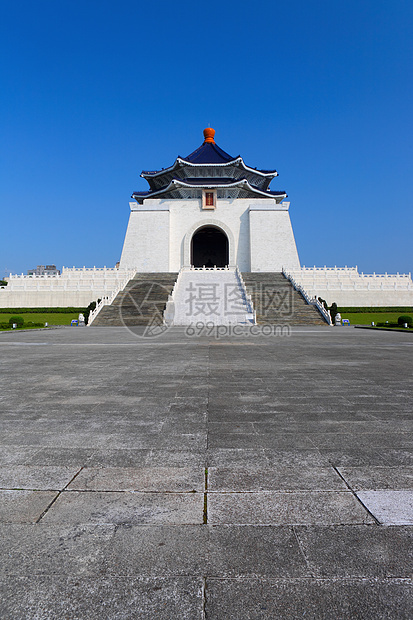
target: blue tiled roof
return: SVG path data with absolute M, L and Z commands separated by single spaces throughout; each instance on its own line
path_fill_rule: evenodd
M 209 187 L 213 186 L 220 187 L 227 185 L 238 185 L 246 182 L 246 179 L 236 179 L 219 177 L 209 178 L 187 178 L 183 179 L 175 176 L 172 181 L 165 186 L 156 190 L 142 191 L 133 192 L 132 197 L 134 198 L 138 197 L 143 198 L 160 194 L 166 191 L 173 191 L 173 189 L 168 189 L 173 182 L 176 181 L 183 185 L 192 186 Z M 261 196 L 264 193 L 270 196 L 287 196 L 287 194 L 283 191 L 266 190 L 265 192 L 252 184 L 250 184 L 250 189 L 253 191 L 257 191 Z
M 193 163 L 207 164 L 209 163 L 213 164 L 226 163 L 234 160 L 235 158 L 231 156 L 220 148 L 217 144 L 204 142 L 199 148 L 186 157 L 182 158 L 184 160 Z
M 182 179 L 175 177 L 175 179 L 187 184 L 194 185 L 211 185 L 209 184 L 218 185 L 230 184 L 237 181 L 237 179 L 231 178 L 216 177 L 210 178 L 201 177 L 193 178 L 189 177 Z

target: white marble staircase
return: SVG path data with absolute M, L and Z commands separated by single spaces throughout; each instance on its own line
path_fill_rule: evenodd
M 185 326 L 200 323 L 207 325 L 255 324 L 255 315 L 250 298 L 247 294 L 242 277 L 237 267 L 213 268 L 184 268 L 180 271 L 176 283 L 167 303 L 164 314 L 164 320 L 167 325 Z

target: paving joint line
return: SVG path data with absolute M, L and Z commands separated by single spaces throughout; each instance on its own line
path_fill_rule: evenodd
M 202 589 L 201 587 L 202 594 L 202 616 L 203 620 L 207 619 L 206 608 L 206 602 L 207 604 L 206 597 L 206 587 L 207 589 L 206 580 L 206 576 L 202 576 Z
M 208 392 L 207 392 L 206 415 L 206 433 L 207 431 L 206 440 L 206 451 L 208 451 L 209 447 L 209 415 L 210 395 L 211 383 L 210 360 L 210 346 L 208 346 L 207 370 Z
M 50 509 L 60 496 L 64 490 L 66 490 L 69 484 L 71 484 L 83 469 L 83 465 L 75 474 L 70 481 L 66 484 L 64 488 L 57 493 L 57 494 L 42 513 L 39 518 L 34 522 L 38 524 L 45 515 Z
M 309 570 L 310 574 L 312 578 L 316 578 L 316 576 L 310 565 L 310 563 L 304 551 L 303 545 L 302 544 L 296 531 L 295 527 L 297 526 L 293 525 L 291 527 L 298 545 L 301 553 L 303 557 L 308 570 Z
M 211 383 L 210 360 L 210 344 L 208 344 L 207 355 L 208 355 L 207 362 L 207 375 L 208 387 L 206 409 L 206 465 L 208 464 L 208 460 L 207 453 L 208 455 L 209 431 L 209 413 L 210 395 Z M 204 471 L 204 492 L 203 515 L 203 525 L 208 525 L 208 467 L 206 466 Z M 205 616 L 205 610 L 204 612 L 204 618 Z
M 341 494 L 349 494 L 350 491 L 345 490 L 341 489 L 298 489 L 258 489 L 256 490 L 210 490 L 207 492 L 214 494 L 250 494 L 248 495 L 257 494 L 301 494 L 318 493 Z
M 411 584 L 411 578 L 407 577 L 381 577 L 349 576 L 314 577 L 309 576 L 293 577 L 271 577 L 251 575 L 223 576 L 208 574 L 205 579 L 212 579 L 218 581 L 222 581 L 243 582 L 247 581 L 272 583 L 276 582 L 291 583 L 316 581 L 317 582 L 361 582 L 374 583 L 372 584 L 391 582 Z
M 154 495 L 159 494 L 184 495 L 188 494 L 193 495 L 202 493 L 202 491 L 191 490 L 187 491 L 181 491 L 159 490 L 145 490 L 123 489 L 117 489 L 113 490 L 107 489 L 68 489 L 66 488 L 59 492 L 62 493 L 109 493 L 120 493 L 139 494 L 143 495 L 150 494 Z
M 341 473 L 340 472 L 336 466 L 332 466 L 332 467 L 340 478 L 341 478 L 351 492 L 358 502 L 366 511 L 373 519 L 376 525 L 380 526 L 381 524 L 380 522 L 375 516 L 367 507 L 358 496 Z
M 203 519 L 203 523 L 205 526 L 208 522 L 208 468 L 205 468 L 205 485 L 204 498 Z

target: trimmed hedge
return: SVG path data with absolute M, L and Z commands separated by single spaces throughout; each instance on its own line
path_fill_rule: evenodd
M 345 312 L 346 313 L 369 313 L 392 312 L 413 312 L 413 307 L 339 307 L 338 310 L 341 313 Z
M 75 308 L 77 307 L 57 308 L 58 307 L 51 308 L 43 307 L 41 308 L 0 308 L 0 314 L 5 314 L 16 313 L 20 314 L 25 313 L 34 313 L 32 314 L 41 313 L 84 313 L 86 307 Z
M 44 323 L 40 323 L 28 322 L 23 325 L 23 328 L 27 329 L 30 328 L 44 328 Z M 12 330 L 12 324 L 6 323 L 0 323 L 0 330 Z

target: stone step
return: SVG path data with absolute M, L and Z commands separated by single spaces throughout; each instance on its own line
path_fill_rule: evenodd
M 165 318 L 169 325 L 189 325 L 198 323 L 219 325 L 238 324 L 246 324 L 253 318 L 246 298 L 244 289 L 238 280 L 235 269 L 216 269 L 195 271 L 190 269 L 181 271 L 174 293 L 173 301 L 167 307 Z
M 177 273 L 146 273 L 144 274 L 137 274 L 129 281 L 124 290 L 119 293 L 110 305 L 103 307 L 91 326 L 120 326 L 124 325 L 131 326 L 147 326 L 153 321 L 163 324 L 163 313 L 170 294 L 177 279 Z
M 129 281 L 124 290 L 117 295 L 112 304 L 103 308 L 93 323 L 94 326 L 148 325 L 153 320 L 162 323 L 164 310 L 177 278 L 177 273 L 146 273 L 136 275 Z M 251 297 L 257 318 L 257 323 L 262 324 L 266 323 L 292 325 L 326 325 L 325 320 L 315 307 L 306 303 L 303 297 L 292 286 L 281 272 L 242 273 L 247 292 Z M 191 272 L 196 274 L 201 272 Z
M 303 325 L 326 325 L 325 319 L 315 307 L 307 303 L 300 293 L 294 289 L 292 285 L 281 272 L 264 272 L 250 273 L 242 274 L 248 293 L 251 297 L 256 312 L 257 324 L 263 324 L 268 323 L 272 324 Z

